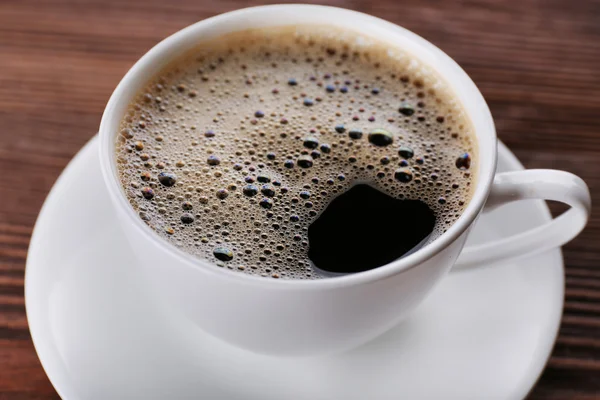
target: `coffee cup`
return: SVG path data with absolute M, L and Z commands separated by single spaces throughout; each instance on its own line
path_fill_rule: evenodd
M 411 313 L 444 276 L 453 269 L 475 267 L 560 246 L 575 237 L 584 227 L 589 216 L 591 204 L 589 190 L 581 179 L 567 172 L 551 170 L 529 170 L 496 174 L 497 140 L 493 119 L 484 98 L 467 74 L 448 56 L 432 44 L 413 33 L 389 22 L 364 14 L 339 8 L 310 5 L 272 5 L 238 10 L 201 21 L 174 34 L 154 47 L 137 62 L 120 82 L 107 104 L 100 126 L 100 160 L 106 187 L 128 240 L 139 261 L 135 267 L 171 312 L 179 314 L 210 334 L 231 344 L 258 353 L 287 356 L 306 356 L 339 352 L 358 346 L 390 329 Z M 368 271 L 318 280 L 275 280 L 246 275 L 218 268 L 181 250 L 160 237 L 141 220 L 128 202 L 119 180 L 114 149 L 120 122 L 133 98 L 151 78 L 175 58 L 195 47 L 200 41 L 247 29 L 294 25 L 301 24 L 329 25 L 367 35 L 404 49 L 435 69 L 452 87 L 473 123 L 479 156 L 476 161 L 478 174 L 471 200 L 459 219 L 434 241 L 392 263 Z M 463 249 L 469 233 L 483 210 L 523 199 L 539 199 L 563 202 L 572 207 L 560 216 L 541 226 L 500 241 Z

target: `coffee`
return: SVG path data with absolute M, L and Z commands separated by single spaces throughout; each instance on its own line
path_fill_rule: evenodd
M 383 265 L 440 236 L 461 214 L 470 199 L 475 170 L 476 147 L 471 124 L 452 90 L 428 67 L 409 54 L 388 44 L 347 31 L 318 26 L 298 26 L 245 31 L 202 42 L 197 48 L 168 65 L 135 97 L 122 121 L 116 147 L 118 173 L 127 198 L 142 219 L 162 237 L 184 251 L 222 267 L 254 275 L 293 279 L 317 279 L 335 273 L 357 272 Z

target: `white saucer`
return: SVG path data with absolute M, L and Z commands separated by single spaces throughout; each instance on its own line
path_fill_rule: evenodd
M 563 300 L 563 264 L 560 250 L 493 267 L 450 274 L 408 321 L 370 343 L 343 355 L 314 359 L 280 359 L 257 355 L 233 348 L 169 315 L 148 295 L 131 266 L 135 261 L 118 226 L 101 177 L 97 159 L 97 142 L 95 138 L 83 148 L 60 177 L 45 203 L 35 227 L 27 261 L 25 293 L 28 318 L 35 347 L 48 376 L 62 398 L 67 400 L 100 399 L 242 399 L 246 400 L 461 399 L 519 399 L 525 397 L 545 365 L 559 326 Z M 550 218 L 547 207 L 541 202 L 520 202 L 483 216 L 471 237 L 481 242 L 506 235 L 540 223 Z M 518 161 L 506 147 L 500 145 L 499 170 L 523 169 Z

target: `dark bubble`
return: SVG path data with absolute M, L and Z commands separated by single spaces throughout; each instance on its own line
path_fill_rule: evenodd
M 194 222 L 194 218 L 192 214 L 189 213 L 185 213 L 181 215 L 180 219 L 182 223 L 186 224 L 190 224 Z
M 348 88 L 345 86 L 344 86 L 340 88 L 340 92 L 342 93 L 346 93 L 348 92 Z
M 250 176 L 246 176 L 244 179 L 245 182 L 248 183 L 252 183 L 256 180 L 254 178 Z
M 276 158 L 276 154 L 274 152 L 270 152 L 266 154 L 267 159 L 272 160 L 274 160 Z
M 322 152 L 327 154 L 331 152 L 331 146 L 328 144 L 322 144 L 320 147 L 320 149 Z
M 464 153 L 456 159 L 456 163 L 455 164 L 458 169 L 462 170 L 466 170 L 470 168 L 471 162 L 471 158 L 469 154 L 468 153 Z
M 413 177 L 412 173 L 409 169 L 405 168 L 401 168 L 396 170 L 394 175 L 395 179 L 403 183 L 407 183 L 411 181 Z
M 303 100 L 303 104 L 308 107 L 312 106 L 313 104 L 314 106 L 314 100 L 313 100 L 309 98 L 306 98 Z
M 399 148 L 398 153 L 400 156 L 406 159 L 409 159 L 413 157 L 414 156 L 414 152 L 413 149 L 404 146 Z
M 146 182 L 150 180 L 152 178 L 152 174 L 151 176 L 150 172 L 144 171 L 140 176 L 141 180 Z
M 233 253 L 229 248 L 223 247 L 218 247 L 213 250 L 213 254 L 218 260 L 223 261 L 225 262 L 230 261 L 234 258 L 234 254 Z
M 184 201 L 181 205 L 182 209 L 187 211 L 192 210 L 193 206 L 191 202 L 187 201 Z
M 302 168 L 309 168 L 313 166 L 313 161 L 311 157 L 306 155 L 305 155 L 298 157 L 297 164 Z
M 326 91 L 330 93 L 336 92 L 335 91 L 335 86 L 334 86 L 330 84 L 326 86 Z
M 357 129 L 351 129 L 348 134 L 351 139 L 359 139 L 362 137 L 363 133 L 361 130 Z
M 284 163 L 284 165 L 285 167 L 290 169 L 294 167 L 294 163 L 295 164 L 293 160 L 286 160 Z
M 313 150 L 310 154 L 310 155 L 313 159 L 317 159 L 320 158 L 321 154 L 319 151 L 315 150 Z
M 384 129 L 379 128 L 369 132 L 368 139 L 370 143 L 377 146 L 382 147 L 390 145 L 393 141 L 393 137 L 391 133 Z
M 338 180 L 340 181 L 344 181 L 346 178 L 344 174 L 339 174 L 337 177 Z
M 291 215 L 290 217 L 290 221 L 293 222 L 298 222 L 300 220 L 299 216 L 295 215 Z
M 409 165 L 409 164 L 407 160 L 402 160 L 399 162 L 399 166 L 404 167 L 410 166 Z
M 346 130 L 344 126 L 344 125 L 339 124 L 341 125 L 336 125 L 335 127 L 335 131 L 338 133 L 344 133 Z
M 121 131 L 121 135 L 127 139 L 130 139 L 134 137 L 134 136 L 130 129 L 124 129 Z
M 261 118 L 265 116 L 263 115 L 265 115 L 263 111 L 258 110 L 258 111 L 255 112 L 254 115 L 256 118 Z
M 269 184 L 266 184 L 261 187 L 261 193 L 265 196 L 269 197 L 273 197 L 275 194 L 275 190 L 274 186 Z
M 242 189 L 243 194 L 247 196 L 251 197 L 255 196 L 258 192 L 258 187 L 254 185 L 251 184 L 246 186 Z
M 263 174 L 259 174 L 257 177 L 257 181 L 261 183 L 268 183 L 272 180 L 271 179 L 268 175 Z
M 288 85 L 292 86 L 296 86 L 297 84 L 297 80 L 293 78 L 292 78 L 288 80 Z
M 446 204 L 446 199 L 444 197 L 440 197 L 438 200 L 438 203 L 442 205 L 445 204 Z
M 302 199 L 306 199 L 310 198 L 310 194 L 311 195 L 309 191 L 301 191 L 299 194 L 299 195 Z
M 217 198 L 221 199 L 222 200 L 228 197 L 229 193 L 228 194 L 228 190 L 224 189 L 218 189 L 216 193 Z
M 176 183 L 177 179 L 176 175 L 172 173 L 168 172 L 160 172 L 158 175 L 158 179 L 161 184 L 167 187 L 171 187 Z
M 234 163 L 233 169 L 237 171 L 242 170 L 243 168 L 243 166 L 241 164 L 237 163 L 235 165 Z
M 310 136 L 306 138 L 305 138 L 303 142 L 303 146 L 306 148 L 310 149 L 314 149 L 318 147 L 319 143 L 317 139 L 314 137 Z
M 374 95 L 376 95 L 380 93 L 380 89 L 378 88 L 372 88 L 371 93 Z
M 417 164 L 422 165 L 424 164 L 424 158 L 420 157 L 415 160 Z
M 212 130 L 207 130 L 204 134 L 206 138 L 211 138 L 215 136 L 215 132 Z
M 151 200 L 155 195 L 153 189 L 149 187 L 145 187 L 141 189 L 141 192 L 144 198 L 148 200 Z
M 259 203 L 259 205 L 263 208 L 267 209 L 271 209 L 273 205 L 273 201 L 271 199 L 267 198 L 263 198 Z
M 400 106 L 398 111 L 402 114 L 406 116 L 411 116 L 414 114 L 415 110 L 413 106 L 408 103 L 402 103 Z
M 207 159 L 207 161 L 208 165 L 212 166 L 216 166 L 220 164 L 220 160 L 217 156 L 213 155 L 210 155 Z
M 380 159 L 380 163 L 383 165 L 386 165 L 390 163 L 390 158 L 386 156 L 385 156 Z

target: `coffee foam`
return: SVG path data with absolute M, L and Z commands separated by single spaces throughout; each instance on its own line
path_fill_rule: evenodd
M 320 279 L 308 260 L 307 228 L 336 196 L 358 183 L 366 183 L 396 198 L 422 200 L 435 212 L 437 222 L 431 241 L 447 230 L 468 204 L 475 173 L 473 127 L 450 89 L 432 70 L 401 50 L 350 32 L 316 26 L 289 27 L 246 31 L 202 43 L 193 51 L 170 64 L 139 93 L 123 119 L 116 150 L 119 175 L 127 198 L 143 220 L 161 236 L 185 251 L 223 267 L 255 275 L 294 279 Z

